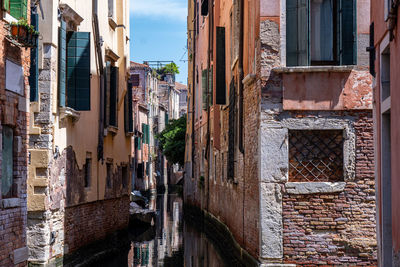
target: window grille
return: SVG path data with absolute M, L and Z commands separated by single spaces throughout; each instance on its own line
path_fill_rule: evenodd
M 289 130 L 289 180 L 292 182 L 332 182 L 343 181 L 343 130 Z

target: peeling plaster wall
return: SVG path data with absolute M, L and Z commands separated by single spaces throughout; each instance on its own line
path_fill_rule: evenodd
M 261 59 L 260 146 L 259 178 L 260 186 L 260 257 L 261 263 L 280 264 L 339 264 L 376 265 L 375 208 L 373 169 L 372 100 L 372 79 L 365 67 L 365 52 L 358 50 L 359 65 L 346 70 L 342 67 L 331 68 L 301 67 L 290 69 L 281 68 L 285 65 L 286 28 L 285 21 L 285 1 L 281 1 L 281 14 L 272 11 L 278 7 L 266 1 L 262 1 L 263 18 L 260 24 L 261 52 Z M 344 134 L 343 156 L 344 174 L 344 181 L 337 183 L 294 183 L 289 180 L 289 152 L 288 133 L 290 129 L 300 130 L 325 129 L 342 129 Z M 274 7 L 267 11 L 266 6 Z

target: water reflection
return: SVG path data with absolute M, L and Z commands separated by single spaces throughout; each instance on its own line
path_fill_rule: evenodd
M 136 225 L 130 229 L 130 234 L 131 246 L 129 251 L 110 259 L 106 262 L 102 261 L 101 266 L 132 266 L 136 267 L 151 266 L 174 266 L 201 267 L 205 266 L 214 267 L 224 266 L 223 261 L 207 238 L 188 223 L 183 220 L 182 204 L 182 199 L 177 195 L 165 193 L 151 199 L 149 203 L 149 207 L 157 211 L 156 221 L 154 226 L 150 227 L 142 225 Z

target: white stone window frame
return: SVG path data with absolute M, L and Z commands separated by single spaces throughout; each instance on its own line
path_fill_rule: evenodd
M 354 117 L 348 117 L 344 119 L 326 118 L 312 118 L 285 118 L 276 125 L 267 124 L 262 126 L 261 147 L 261 172 L 260 176 L 261 182 L 270 183 L 284 183 L 285 188 L 287 193 L 292 194 L 305 194 L 342 192 L 345 188 L 346 182 L 353 181 L 355 177 L 355 147 L 356 137 L 353 125 L 354 121 Z M 343 182 L 289 182 L 289 130 L 343 130 L 343 172 L 344 178 Z

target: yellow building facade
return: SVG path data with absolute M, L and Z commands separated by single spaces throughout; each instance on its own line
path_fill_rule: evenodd
M 84 246 L 106 237 L 113 232 L 126 228 L 128 224 L 133 117 L 128 95 L 129 61 L 129 0 L 97 0 L 89 1 L 67 0 L 59 1 L 41 0 L 43 9 L 38 12 L 38 26 L 41 36 L 37 52 L 38 81 L 37 100 L 30 103 L 28 202 L 28 226 L 27 237 L 30 250 L 30 262 L 45 266 L 57 262 L 66 262 L 66 255 L 72 254 Z

